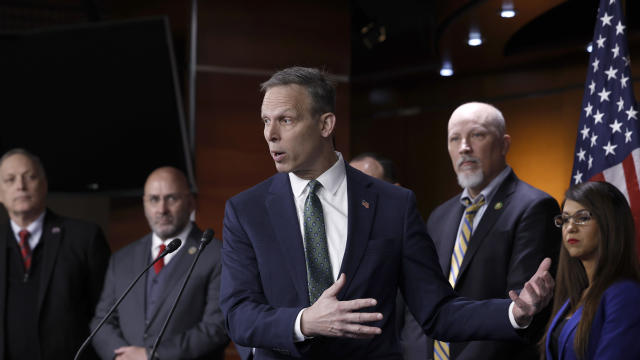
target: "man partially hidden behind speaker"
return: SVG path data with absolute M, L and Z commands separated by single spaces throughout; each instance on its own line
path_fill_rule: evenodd
M 92 321 L 92 328 L 98 324 L 130 283 L 165 247 L 172 240 L 179 237 L 182 241 L 181 247 L 158 262 L 132 290 L 93 339 L 93 345 L 102 359 L 146 359 L 168 315 L 175 298 L 199 245 L 202 232 L 189 218 L 195 207 L 195 199 L 189 188 L 186 177 L 180 170 L 170 167 L 162 167 L 152 172 L 147 179 L 144 189 L 143 201 L 145 214 L 152 232 L 117 252 L 111 258 L 105 280 L 104 289 Z M 155 355 L 160 359 L 222 359 L 228 339 L 218 301 L 219 295 L 221 265 L 220 256 L 221 242 L 215 240 L 204 249 L 164 335 Z
M 46 208 L 47 180 L 44 169 L 38 157 L 22 149 L 12 149 L 0 157 L 0 198 L 8 213 L 8 219 L 0 220 L 0 324 L 2 331 L 0 338 L 0 356 L 4 359 L 71 359 L 89 331 L 88 326 L 101 290 L 110 252 L 102 231 L 97 225 L 60 216 Z M 85 359 L 95 358 L 95 353 L 87 352 Z

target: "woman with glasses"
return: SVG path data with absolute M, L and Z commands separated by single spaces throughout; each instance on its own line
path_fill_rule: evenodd
M 552 316 L 546 334 L 539 344 L 541 352 L 547 360 L 582 359 L 640 359 L 640 269 L 636 251 L 634 225 L 630 209 L 625 198 L 619 190 L 609 183 L 601 182 L 586 182 L 567 190 L 562 214 L 555 217 L 555 224 L 562 229 L 563 245 L 560 252 Z

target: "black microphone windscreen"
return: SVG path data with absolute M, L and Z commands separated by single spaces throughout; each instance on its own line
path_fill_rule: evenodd
M 182 241 L 178 238 L 176 238 L 169 243 L 166 248 L 166 252 L 169 253 L 173 252 L 179 248 L 182 243 Z
M 206 245 L 212 241 L 214 235 L 214 231 L 210 228 L 209 228 L 204 231 L 204 232 L 201 239 L 201 243 L 203 243 Z

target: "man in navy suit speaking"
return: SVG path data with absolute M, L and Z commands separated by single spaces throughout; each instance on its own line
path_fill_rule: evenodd
M 511 299 L 476 301 L 457 297 L 442 274 L 434 246 L 417 211 L 415 197 L 411 191 L 365 175 L 346 164 L 341 154 L 334 149 L 335 111 L 335 90 L 324 74 L 316 69 L 293 67 L 278 72 L 262 85 L 264 96 L 261 112 L 266 140 L 278 174 L 230 199 L 226 205 L 223 235 L 221 295 L 221 305 L 231 339 L 237 344 L 254 348 L 254 359 L 286 359 L 290 358 L 321 359 L 402 359 L 394 323 L 395 299 L 399 288 L 409 308 L 425 332 L 434 338 L 449 341 L 480 339 L 520 339 L 516 329 L 529 324 L 533 316 L 549 302 L 554 282 L 548 272 L 550 262 L 546 259 L 518 296 L 511 292 Z

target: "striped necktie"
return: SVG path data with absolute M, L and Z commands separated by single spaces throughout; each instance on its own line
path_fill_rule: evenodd
M 465 199 L 466 206 L 460 232 L 458 237 L 455 243 L 451 259 L 451 263 L 449 277 L 449 283 L 454 289 L 464 257 L 467 250 L 470 238 L 473 231 L 473 221 L 478 211 L 485 203 L 484 197 L 481 194 L 477 202 L 472 204 L 470 199 Z M 434 343 L 434 360 L 448 360 L 450 355 L 449 348 L 449 343 L 435 340 Z
M 24 229 L 19 232 L 19 236 L 20 240 L 19 245 L 23 261 L 25 273 L 29 272 L 31 264 L 31 249 L 28 240 L 30 236 L 30 232 Z

